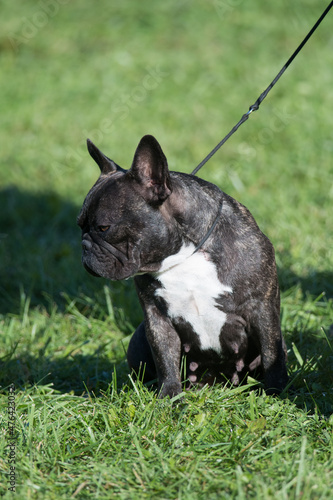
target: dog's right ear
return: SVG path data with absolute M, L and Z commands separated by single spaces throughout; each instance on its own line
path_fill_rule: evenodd
M 101 171 L 101 175 L 105 175 L 116 172 L 118 170 L 122 170 L 118 165 L 102 153 L 93 143 L 90 139 L 87 139 L 87 146 L 89 153 L 98 165 Z
M 136 150 L 131 169 L 127 172 L 144 188 L 144 198 L 150 203 L 162 203 L 171 194 L 172 190 L 171 181 L 166 158 L 157 140 L 152 135 L 146 135 L 141 140 Z

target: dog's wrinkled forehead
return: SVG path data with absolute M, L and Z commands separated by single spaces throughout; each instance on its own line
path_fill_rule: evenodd
M 145 201 L 141 194 L 140 189 L 131 175 L 127 172 L 118 172 L 105 176 L 101 176 L 94 186 L 91 189 L 87 195 L 80 213 L 77 220 L 78 225 L 82 227 L 89 223 L 94 223 L 96 219 L 104 216 L 117 220 L 123 217 L 132 218 L 144 217 L 149 211 L 149 206 Z
M 78 225 L 81 226 L 85 223 L 88 217 L 100 209 L 105 210 L 112 205 L 119 203 L 123 196 L 123 183 L 120 178 L 124 177 L 124 173 L 121 172 L 107 176 L 101 176 L 88 193 L 85 199 L 77 220 Z

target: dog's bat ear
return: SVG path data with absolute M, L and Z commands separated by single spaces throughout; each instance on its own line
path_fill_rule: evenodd
M 148 202 L 153 203 L 160 203 L 166 200 L 166 198 L 172 193 L 171 181 L 166 158 L 157 140 L 152 135 L 146 135 L 141 140 L 136 150 L 131 168 L 128 173 L 140 184 L 145 188 L 145 197 Z
M 98 165 L 101 171 L 101 175 L 105 175 L 116 172 L 118 170 L 122 170 L 118 165 L 102 153 L 93 143 L 90 139 L 87 139 L 87 146 L 89 153 Z

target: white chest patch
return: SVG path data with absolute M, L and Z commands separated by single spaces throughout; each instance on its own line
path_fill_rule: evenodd
M 195 246 L 192 244 L 182 247 L 178 253 L 167 258 L 163 262 L 161 268 L 155 275 L 163 287 L 156 290 L 156 295 L 164 299 L 167 304 L 169 314 L 172 320 L 182 318 L 191 325 L 193 329 L 199 337 L 202 349 L 214 349 L 217 353 L 221 352 L 219 337 L 220 332 L 226 320 L 226 314 L 217 308 L 215 299 L 220 295 L 233 292 L 231 288 L 222 284 L 218 278 L 215 265 L 200 251 L 193 254 Z

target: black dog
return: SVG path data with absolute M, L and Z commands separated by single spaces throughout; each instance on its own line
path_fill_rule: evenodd
M 77 222 L 82 229 L 82 263 L 91 274 L 115 280 L 121 280 L 133 276 L 144 315 L 144 320 L 132 337 L 127 354 L 129 366 L 136 372 L 144 373 L 145 381 L 158 377 L 160 397 L 177 395 L 182 391 L 180 368 L 183 355 L 186 360 L 187 378 L 191 384 L 230 380 L 235 386 L 250 372 L 263 373 L 266 387 L 270 392 L 281 392 L 287 383 L 285 346 L 280 329 L 280 300 L 273 245 L 259 229 L 253 217 L 245 207 L 210 183 L 194 176 L 169 171 L 166 159 L 158 142 L 151 136 L 144 136 L 138 145 L 131 168 L 127 171 L 119 167 L 88 140 L 88 151 L 100 167 L 101 175 L 86 197 Z

